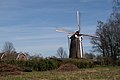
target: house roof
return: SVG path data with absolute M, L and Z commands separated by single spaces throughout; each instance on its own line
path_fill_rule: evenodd
M 0 61 L 1 59 L 4 54 L 5 53 L 0 53 Z
M 27 56 L 25 53 L 19 52 L 21 53 L 16 53 L 14 54 L 16 59 L 19 58 L 20 55 L 23 55 L 27 57 L 25 58 L 29 58 Z M 0 61 L 2 59 L 5 53 L 3 52 L 4 53 L 0 53 Z M 12 54 L 7 54 L 10 55 Z
M 17 54 L 16 59 L 19 58 L 20 55 L 23 55 L 27 57 L 28 56 L 24 53 L 21 52 Z

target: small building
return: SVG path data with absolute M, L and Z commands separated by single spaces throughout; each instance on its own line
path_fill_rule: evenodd
M 28 56 L 27 53 L 21 53 L 23 52 L 17 53 L 15 52 L 11 53 L 7 53 L 3 52 L 5 53 L 0 53 L 0 60 L 21 60 L 25 61 L 28 60 Z
M 28 57 L 26 53 L 23 53 L 21 52 L 17 54 L 16 60 L 23 60 L 24 61 L 28 60 Z

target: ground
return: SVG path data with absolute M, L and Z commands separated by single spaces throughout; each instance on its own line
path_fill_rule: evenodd
M 66 71 L 62 72 L 64 71 L 55 71 L 57 70 L 52 71 L 36 72 L 37 71 L 29 72 L 23 72 L 23 74 L 19 75 L 14 75 L 2 76 L 1 75 L 0 80 L 120 80 L 120 67 L 116 66 L 118 67 L 109 67 L 103 66 L 105 67 L 98 67 L 83 69 L 78 70 L 80 71 L 70 71 L 64 72 Z

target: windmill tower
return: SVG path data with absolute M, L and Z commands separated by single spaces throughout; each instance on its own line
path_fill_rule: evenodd
M 58 29 L 55 31 L 60 32 L 67 33 L 65 34 L 72 36 L 69 38 L 68 36 L 69 40 L 68 38 L 68 43 L 69 47 L 68 45 L 69 49 L 69 58 L 83 58 L 83 49 L 82 40 L 82 36 L 94 37 L 98 37 L 93 35 L 83 34 L 81 33 L 80 22 L 80 15 L 78 10 L 77 12 L 77 16 L 78 30 L 76 32 L 72 32 L 64 29 Z

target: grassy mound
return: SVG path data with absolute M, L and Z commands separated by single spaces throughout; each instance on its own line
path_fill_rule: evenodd
M 73 64 L 69 63 L 62 65 L 56 70 L 59 71 L 78 71 L 80 69 L 78 67 Z

